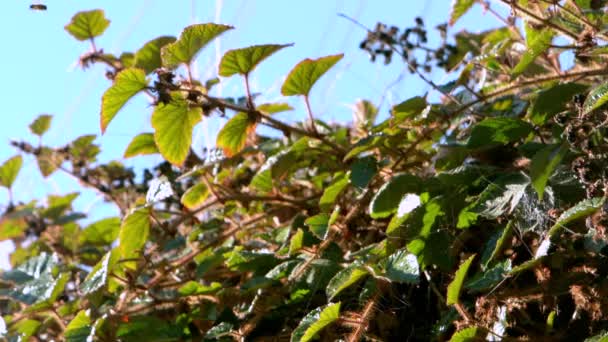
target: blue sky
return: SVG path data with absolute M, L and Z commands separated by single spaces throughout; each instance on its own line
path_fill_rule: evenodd
M 0 56 L 3 79 L 0 83 L 0 94 L 2 122 L 0 126 L 0 163 L 17 152 L 8 144 L 11 139 L 24 139 L 34 144 L 38 140 L 29 134 L 28 124 L 43 112 L 54 115 L 51 128 L 43 142 L 52 146 L 62 145 L 84 134 L 99 134 L 99 112 L 101 96 L 111 83 L 104 77 L 105 68 L 99 66 L 83 71 L 77 65 L 78 57 L 89 49 L 89 44 L 74 40 L 63 28 L 77 11 L 103 8 L 111 23 L 105 34 L 96 41 L 97 46 L 111 53 L 137 50 L 147 41 L 162 35 L 179 35 L 183 27 L 193 23 L 216 22 L 235 26 L 235 30 L 226 33 L 207 47 L 198 57 L 195 72 L 202 81 L 216 76 L 219 58 L 225 50 L 263 43 L 296 43 L 293 47 L 281 50 L 259 66 L 252 76 L 252 91 L 263 93 L 259 101 L 288 101 L 296 110 L 278 117 L 285 120 L 298 120 L 306 118 L 298 98 L 281 98 L 279 89 L 282 81 L 292 67 L 302 59 L 344 52 L 345 58 L 312 89 L 311 100 L 315 115 L 325 120 L 345 122 L 351 119 L 351 106 L 359 99 L 367 99 L 377 103 L 385 96 L 381 114 L 385 116 L 390 105 L 427 91 L 429 87 L 408 72 L 402 81 L 386 90 L 406 68 L 396 59 L 390 66 L 369 63 L 368 56 L 357 47 L 366 33 L 336 13 L 345 13 L 371 28 L 379 21 L 402 28 L 413 26 L 415 16 L 423 16 L 429 29 L 447 20 L 451 0 L 394 0 L 390 1 L 350 0 L 333 1 L 323 0 L 296 1 L 262 0 L 144 0 L 114 1 L 46 0 L 47 12 L 36 12 L 28 10 L 32 1 L 9 0 L 0 2 L 0 29 L 3 47 Z M 40 177 L 34 158 L 28 157 L 14 187 L 15 199 L 23 201 L 42 198 L 50 193 L 61 194 L 80 190 L 82 194 L 75 202 L 77 209 L 92 215 L 88 221 L 115 214 L 114 207 L 102 204 L 93 191 L 84 191 L 66 175 L 57 173 L 48 179 Z M 101 161 L 120 158 L 132 137 L 141 132 L 151 131 L 149 121 L 151 109 L 145 97 L 132 100 L 114 119 L 103 136 L 99 136 L 96 142 L 102 145 Z M 453 34 L 465 27 L 474 32 L 497 26 L 496 20 L 477 7 L 450 30 Z M 220 119 L 210 119 L 196 129 L 194 139 L 196 145 L 213 147 L 215 135 L 222 123 Z M 223 79 L 214 95 L 241 96 L 243 91 L 241 79 Z M 127 165 L 139 168 L 159 162 L 160 156 L 132 158 L 123 162 Z M 4 208 L 8 200 L 6 189 L 0 189 L 0 211 Z M 446 81 L 448 76 L 436 71 L 431 78 L 438 83 Z M 5 243 L 0 245 L 0 268 L 6 267 L 2 254 L 9 250 Z M 503 13 L 507 10 L 496 2 L 494 6 Z

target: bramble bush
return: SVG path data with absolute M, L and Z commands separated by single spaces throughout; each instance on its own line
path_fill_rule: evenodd
M 403 30 L 380 23 L 368 33 L 360 48 L 388 63 L 404 63 L 442 96 L 439 102 L 431 104 L 425 95 L 408 99 L 392 107 L 388 119 L 376 123 L 377 110 L 370 101 L 359 102 L 351 125 L 327 124 L 315 116 L 308 100 L 315 82 L 342 58 L 340 54 L 300 61 L 287 76 L 281 94 L 300 98 L 306 104 L 302 122 L 285 123 L 272 114 L 293 109 L 286 103 L 257 103 L 249 90 L 249 78 L 258 64 L 290 45 L 268 44 L 228 50 L 220 61 L 219 76 L 243 78 L 243 98 L 221 98 L 213 95 L 213 87 L 220 79 L 194 80 L 189 67 L 199 51 L 232 26 L 210 23 L 187 26 L 178 38 L 165 36 L 146 42 L 139 51 L 112 55 L 95 46 L 95 39 L 110 26 L 102 10 L 79 12 L 65 28 L 75 39 L 92 44 L 92 51 L 80 57 L 82 67 L 102 63 L 112 84 L 101 98 L 100 122 L 102 133 L 131 97 L 146 96 L 152 101 L 152 131 L 134 136 L 123 157 L 160 153 L 165 161 L 142 171 L 141 178 L 117 161 L 100 164 L 94 135 L 85 135 L 62 147 L 42 143 L 53 118 L 42 114 L 29 127 L 42 142 L 14 141 L 13 145 L 20 153 L 0 166 L 0 185 L 10 189 L 21 167 L 23 154 L 34 155 L 44 177 L 59 171 L 70 175 L 117 207 L 121 214 L 80 227 L 83 214 L 71 208 L 77 193 L 61 194 L 28 203 L 9 203 L 0 221 L 0 240 L 11 239 L 17 247 L 9 258 L 13 268 L 0 274 L 0 310 L 7 340 L 127 341 L 218 340 L 364 341 L 429 340 L 471 341 L 525 339 L 532 340 L 603 341 L 608 337 L 607 230 L 607 83 L 608 34 L 606 1 L 502 0 L 492 1 L 454 0 L 449 25 L 453 24 L 473 6 L 483 6 L 504 25 L 478 34 L 464 31 L 448 36 L 448 24 L 437 27 L 440 46 L 430 46 L 423 20 Z M 217 135 L 217 149 L 199 155 L 191 149 L 193 127 L 208 116 L 230 117 Z M 455 75 L 450 83 L 436 85 L 427 74 L 433 68 L 445 69 Z M 509 17 L 503 17 L 491 7 L 501 2 L 512 8 Z M 262 124 L 279 132 L 265 137 L 255 131 Z

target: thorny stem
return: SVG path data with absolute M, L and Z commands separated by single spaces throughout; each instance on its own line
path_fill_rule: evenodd
M 316 126 L 309 99 L 307 95 L 304 95 L 304 101 L 306 108 L 308 116 L 310 127 L 313 133 L 318 136 L 319 134 L 316 128 Z
M 247 72 L 244 76 L 245 87 L 247 100 L 247 105 L 250 110 L 254 110 L 255 108 L 253 103 L 253 99 L 251 95 L 250 87 L 249 82 L 249 75 Z

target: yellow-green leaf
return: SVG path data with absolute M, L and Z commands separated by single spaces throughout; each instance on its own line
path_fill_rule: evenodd
M 453 281 L 448 285 L 447 294 L 447 305 L 452 305 L 458 303 L 461 290 L 466 275 L 470 266 L 476 255 L 472 255 L 466 260 L 462 263 L 456 272 Z
M 141 48 L 135 53 L 134 60 L 134 66 L 140 68 L 144 70 L 147 75 L 156 69 L 162 67 L 161 52 L 161 48 L 166 45 L 175 42 L 176 38 L 172 36 L 162 36 L 149 41 Z
M 526 23 L 526 41 L 527 49 L 526 49 L 517 65 L 513 68 L 512 73 L 514 77 L 519 75 L 525 71 L 535 60 L 539 56 L 547 50 L 550 46 L 555 32 L 551 29 L 547 28 L 540 30 L 536 30 Z
M 237 74 L 245 75 L 250 73 L 259 63 L 277 51 L 285 47 L 292 46 L 292 44 L 278 45 L 280 44 L 270 44 L 266 45 L 257 45 L 239 49 L 229 50 L 223 56 L 219 66 L 219 75 L 227 77 Z
M 104 94 L 102 98 L 101 123 L 102 134 L 105 131 L 108 125 L 122 107 L 135 95 L 147 87 L 147 81 L 145 76 L 145 72 L 141 69 L 134 68 L 130 68 L 121 71 L 117 74 L 113 84 Z
M 138 258 L 148 238 L 150 227 L 150 209 L 146 207 L 134 210 L 123 220 L 119 234 L 119 254 L 121 259 L 129 259 Z M 137 264 L 135 261 L 129 261 L 124 263 L 125 268 L 135 269 Z
M 28 126 L 33 134 L 40 136 L 42 136 L 50 127 L 52 116 L 47 114 L 43 114 L 39 116 Z
M 232 117 L 222 128 L 218 134 L 217 139 L 217 146 L 223 149 L 224 153 L 229 157 L 239 152 L 245 145 L 249 133 L 256 129 L 256 120 L 248 114 L 243 112 L 239 112 Z
M 458 19 L 464 15 L 474 4 L 476 0 L 453 0 L 452 5 L 449 22 L 450 26 L 454 25 Z
M 23 160 L 21 155 L 15 155 L 4 162 L 0 167 L 0 186 L 3 186 L 9 188 L 11 187 L 19 172 L 22 166 Z
M 209 194 L 209 191 L 205 183 L 199 183 L 188 189 L 182 196 L 181 199 L 181 203 L 189 209 L 192 209 L 200 205 L 205 201 Z
M 145 155 L 159 153 L 158 149 L 154 140 L 154 133 L 141 133 L 133 138 L 129 144 L 124 154 L 124 158 L 127 158 L 139 155 Z
M 157 147 L 164 158 L 171 163 L 175 165 L 182 165 L 188 154 L 191 145 L 193 128 L 201 119 L 201 111 L 200 107 L 190 108 L 185 99 L 178 95 L 174 95 L 171 102 L 165 104 L 161 103 L 156 108 L 152 115 L 152 125 L 155 130 L 154 137 Z
M 286 103 L 266 103 L 264 104 L 258 105 L 256 109 L 261 112 L 267 114 L 273 114 L 293 110 L 293 107 Z
M 334 65 L 343 58 L 343 54 L 338 54 L 319 58 L 314 60 L 312 59 L 305 59 L 295 66 L 291 71 L 284 82 L 281 90 L 282 94 L 287 96 L 296 95 L 302 95 L 307 96 L 311 89 L 318 79 L 330 69 Z
M 210 23 L 205 24 L 197 24 L 186 27 L 181 34 L 178 40 L 161 48 L 161 56 L 164 67 L 174 68 L 182 64 L 190 64 L 198 52 L 213 39 L 224 32 L 233 28 L 232 26 Z
M 94 10 L 78 12 L 72 17 L 71 22 L 64 27 L 68 32 L 78 40 L 81 41 L 87 40 L 101 35 L 106 30 L 110 23 L 105 17 L 104 11 L 100 9 L 96 9 Z

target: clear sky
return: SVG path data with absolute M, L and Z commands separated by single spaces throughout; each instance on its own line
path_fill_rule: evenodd
M 386 97 L 380 114 L 386 116 L 389 106 L 428 91 L 428 86 L 408 73 L 396 57 L 390 66 L 369 63 L 368 56 L 357 47 L 366 34 L 363 30 L 336 14 L 343 13 L 371 28 L 379 21 L 402 28 L 413 26 L 416 15 L 424 18 L 429 29 L 447 21 L 451 0 L 318 0 L 298 1 L 272 0 L 88 0 L 45 0 L 48 12 L 29 11 L 29 5 L 36 1 L 20 0 L 0 0 L 0 16 L 2 80 L 0 84 L 0 163 L 17 153 L 8 142 L 17 138 L 34 144 L 38 140 L 29 133 L 27 125 L 43 112 L 54 115 L 51 128 L 43 141 L 52 146 L 59 146 L 85 134 L 100 134 L 99 115 L 101 96 L 111 83 L 104 77 L 104 68 L 100 66 L 83 71 L 77 65 L 78 57 L 89 49 L 88 43 L 79 42 L 69 36 L 63 28 L 77 11 L 102 8 L 111 22 L 103 36 L 97 39 L 97 46 L 111 53 L 134 52 L 147 41 L 162 35 L 177 35 L 189 24 L 211 22 L 228 24 L 236 27 L 205 48 L 197 60 L 196 73 L 203 81 L 216 76 L 219 59 L 224 51 L 256 44 L 273 43 L 296 43 L 293 47 L 281 50 L 259 66 L 252 76 L 252 91 L 262 93 L 259 102 L 288 101 L 297 110 L 277 117 L 287 120 L 303 119 L 305 115 L 297 98 L 281 99 L 279 90 L 283 79 L 296 63 L 307 57 L 313 58 L 338 53 L 345 53 L 344 59 L 316 85 L 311 94 L 312 109 L 320 119 L 343 122 L 351 120 L 351 106 L 358 99 L 367 99 L 377 103 Z M 70 177 L 57 173 L 48 179 L 41 178 L 34 158 L 27 157 L 15 185 L 15 199 L 22 201 L 44 198 L 48 193 L 61 194 L 81 190 L 83 194 L 74 202 L 77 209 L 92 216 L 81 224 L 116 213 L 115 209 L 102 203 L 92 191 L 83 191 Z M 95 141 L 103 147 L 99 160 L 106 161 L 119 158 L 134 135 L 151 130 L 149 122 L 151 109 L 143 96 L 129 103 L 112 122 L 103 136 Z M 486 15 L 478 6 L 449 31 L 453 34 L 465 27 L 474 32 L 497 26 L 496 18 Z M 223 121 L 211 118 L 195 130 L 195 145 L 213 147 L 215 135 Z M 243 92 L 241 79 L 223 79 L 214 95 L 241 96 Z M 134 167 L 152 166 L 160 157 L 135 157 L 123 162 Z M 11 249 L 6 243 L 0 243 L 0 269 L 6 267 L 5 253 Z M 0 211 L 5 209 L 8 199 L 6 189 L 0 189 Z M 437 72 L 431 76 L 439 84 L 448 79 L 444 74 Z M 403 72 L 405 76 L 402 81 L 389 88 Z M 494 1 L 496 7 L 504 13 L 506 9 Z M 438 36 L 432 31 L 429 38 L 434 40 Z

